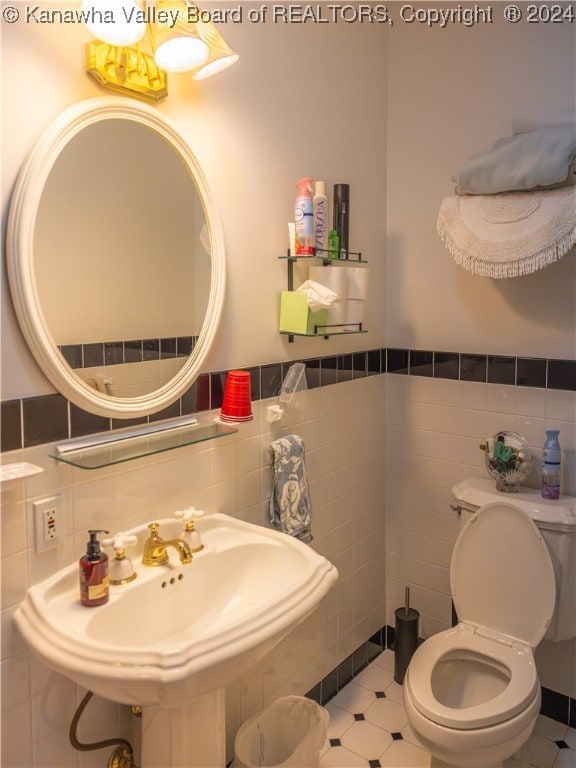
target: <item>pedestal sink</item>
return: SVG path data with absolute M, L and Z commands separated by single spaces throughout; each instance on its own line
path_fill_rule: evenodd
M 338 578 L 336 567 L 309 547 L 290 536 L 215 513 L 196 523 L 205 547 L 188 565 L 181 565 L 175 552 L 166 566 L 142 567 L 139 555 L 149 533 L 146 523 L 128 532 L 139 537 L 133 560 L 138 578 L 128 584 L 110 587 L 110 602 L 94 609 L 80 606 L 76 563 L 29 589 L 14 618 L 30 649 L 53 670 L 109 700 L 143 707 L 142 736 L 142 768 L 204 768 L 225 766 L 224 689 L 279 643 L 298 624 L 312 612 Z M 161 520 L 160 535 L 166 539 L 177 538 L 183 524 L 175 520 Z

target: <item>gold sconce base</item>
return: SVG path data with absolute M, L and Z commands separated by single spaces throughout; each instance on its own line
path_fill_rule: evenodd
M 167 96 L 167 80 L 166 73 L 157 67 L 152 56 L 141 52 L 140 49 L 115 46 L 96 40 L 86 44 L 86 64 L 87 72 L 93 76 L 102 86 L 120 93 L 154 103 Z

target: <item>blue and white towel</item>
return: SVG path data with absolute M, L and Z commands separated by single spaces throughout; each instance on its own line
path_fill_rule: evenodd
M 568 181 L 571 166 L 576 163 L 576 124 L 570 124 L 548 127 L 499 139 L 490 149 L 474 155 L 465 162 L 456 176 L 457 190 L 458 194 L 488 195 L 511 191 L 530 190 L 560 184 Z
M 270 519 L 275 528 L 309 543 L 311 539 L 312 512 L 309 495 L 305 457 L 304 441 L 298 436 L 292 434 L 278 439 L 271 443 L 268 449 L 271 457 L 273 469 L 273 484 L 270 502 Z

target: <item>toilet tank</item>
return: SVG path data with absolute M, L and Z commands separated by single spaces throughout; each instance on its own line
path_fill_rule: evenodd
M 539 490 L 524 488 L 518 493 L 504 493 L 496 490 L 494 482 L 486 478 L 469 478 L 458 483 L 451 488 L 456 503 L 452 507 L 459 515 L 458 532 L 476 511 L 490 502 L 505 502 L 515 505 L 527 512 L 539 529 L 550 553 L 556 579 L 556 604 L 554 614 L 544 639 L 558 642 L 576 637 L 576 497 L 565 496 L 556 501 L 542 499 Z

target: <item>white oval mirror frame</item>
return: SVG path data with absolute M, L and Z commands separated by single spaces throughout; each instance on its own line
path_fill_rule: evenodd
M 170 405 L 190 387 L 198 376 L 215 336 L 223 307 L 226 277 L 224 237 L 219 214 L 203 172 L 192 150 L 170 122 L 147 105 L 125 99 L 105 99 L 98 98 L 81 102 L 66 110 L 51 124 L 25 161 L 15 185 L 7 223 L 7 270 L 14 307 L 22 333 L 37 363 L 55 388 L 66 398 L 85 411 L 106 417 L 135 418 L 156 412 Z M 149 394 L 128 398 L 114 397 L 92 388 L 70 367 L 58 349 L 42 311 L 34 271 L 33 241 L 37 211 L 48 175 L 66 144 L 84 128 L 105 119 L 126 119 L 148 127 L 166 140 L 177 152 L 188 169 L 200 196 L 210 231 L 211 253 L 211 274 L 210 289 L 204 321 L 192 353 L 178 373 L 167 383 Z

